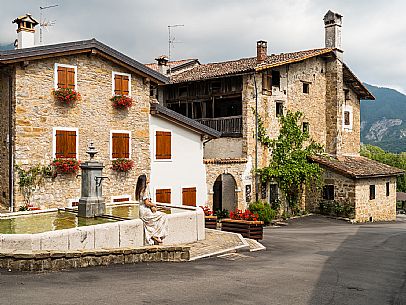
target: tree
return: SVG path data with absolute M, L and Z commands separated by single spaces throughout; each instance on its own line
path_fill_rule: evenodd
M 286 115 L 279 118 L 281 125 L 280 133 L 277 139 L 270 139 L 266 134 L 262 121 L 259 120 L 258 138 L 262 144 L 268 147 L 272 151 L 272 156 L 268 166 L 257 170 L 263 182 L 273 180 L 277 182 L 281 190 L 285 195 L 288 205 L 293 212 L 297 211 L 298 207 L 298 200 L 304 185 L 309 185 L 312 183 L 321 184 L 321 178 L 322 170 L 318 164 L 309 162 L 309 157 L 317 153 L 322 152 L 322 146 L 311 139 L 309 135 L 308 131 L 302 131 L 300 122 L 302 117 L 302 113 L 296 111 L 295 113 L 288 111 Z

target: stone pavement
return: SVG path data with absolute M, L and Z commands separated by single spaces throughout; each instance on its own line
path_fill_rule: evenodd
M 205 229 L 206 236 L 205 240 L 194 242 L 185 245 L 192 247 L 190 249 L 190 260 L 195 260 L 208 257 L 215 256 L 223 254 L 232 252 L 265 250 L 265 247 L 255 240 L 244 238 L 239 234 L 217 230 L 209 229 Z

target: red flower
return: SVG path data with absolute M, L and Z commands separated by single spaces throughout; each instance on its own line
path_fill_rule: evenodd
M 199 206 L 203 209 L 205 216 L 211 216 L 213 215 L 213 211 L 207 206 Z
M 68 105 L 80 100 L 81 96 L 78 92 L 72 89 L 66 88 L 59 88 L 55 90 L 53 90 L 53 94 L 55 99 Z
M 76 173 L 79 169 L 79 167 L 80 161 L 79 161 L 75 159 L 67 159 L 57 158 L 59 159 L 54 159 L 51 164 L 57 174 L 71 174 Z
M 133 99 L 130 97 L 123 95 L 115 95 L 110 99 L 112 102 L 113 107 L 117 108 L 115 109 L 120 109 L 129 108 L 131 107 L 133 103 Z
M 242 210 L 236 209 L 235 212 L 230 212 L 230 218 L 233 219 L 238 220 L 257 221 L 259 216 L 257 215 L 259 214 L 255 214 L 248 210 L 245 210 L 243 213 Z
M 129 159 L 121 158 L 119 158 L 112 161 L 112 170 L 119 172 L 127 172 L 131 170 L 134 166 L 134 161 Z

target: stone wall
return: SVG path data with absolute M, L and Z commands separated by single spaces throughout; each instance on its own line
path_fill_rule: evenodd
M 12 96 L 10 98 L 10 86 L 9 88 L 10 81 L 10 77 L 12 82 L 14 81 L 12 68 L 0 68 L 0 210 L 9 208 L 10 204 L 9 191 L 9 120 L 13 118 L 9 114 L 9 103 Z
M 243 157 L 242 146 L 242 138 L 221 137 L 221 138 L 211 140 L 204 145 L 204 159 L 219 158 L 239 158 Z
M 39 163 L 45 165 L 50 163 L 53 159 L 53 127 L 74 127 L 78 129 L 79 160 L 88 160 L 86 152 L 89 142 L 93 141 L 99 153 L 95 158 L 105 163 L 104 175 L 108 176 L 111 180 L 103 180 L 103 186 L 104 196 L 108 202 L 111 196 L 133 194 L 137 177 L 142 173 L 149 173 L 150 167 L 149 136 L 149 81 L 114 64 L 97 56 L 74 55 L 36 61 L 32 61 L 25 68 L 16 66 L 16 147 L 15 162 L 26 167 Z M 80 197 L 80 180 L 72 176 L 59 176 L 55 179 L 46 179 L 44 186 L 33 195 L 33 204 L 42 208 L 67 206 L 67 199 L 76 199 Z M 65 106 L 53 100 L 52 91 L 54 84 L 54 63 L 77 65 L 77 88 L 83 98 L 73 106 Z M 131 154 L 135 164 L 134 169 L 127 174 L 117 174 L 110 169 L 111 163 L 109 154 L 110 138 L 110 130 L 126 130 L 131 131 Z M 112 71 L 119 72 L 131 73 L 131 85 L 132 97 L 135 102 L 133 106 L 127 110 L 117 110 L 112 107 L 110 99 L 112 95 Z M 19 193 L 16 199 L 16 205 L 21 204 L 23 198 Z
M 356 203 L 355 207 L 356 211 L 356 222 L 379 221 L 396 221 L 396 177 L 385 177 L 381 178 L 361 179 L 356 182 Z M 369 199 L 370 191 L 370 185 L 375 185 L 375 199 L 371 200 Z M 386 196 L 386 183 L 389 182 L 390 184 L 389 196 Z
M 346 88 L 348 91 L 348 99 L 344 98 L 343 107 L 348 106 L 352 107 L 352 130 L 346 129 L 342 129 L 342 138 L 341 153 L 349 155 L 359 155 L 360 149 L 360 102 L 354 91 Z M 341 117 L 341 125 L 343 119 Z

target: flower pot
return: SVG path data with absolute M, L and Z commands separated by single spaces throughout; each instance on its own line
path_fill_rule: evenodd
M 217 216 L 205 216 L 205 228 L 212 229 L 216 229 L 217 227 Z
M 222 225 L 222 231 L 232 232 L 236 233 L 240 233 L 244 238 L 249 238 L 258 240 L 263 239 L 263 221 L 254 221 L 240 220 L 228 219 L 224 219 L 221 221 Z

